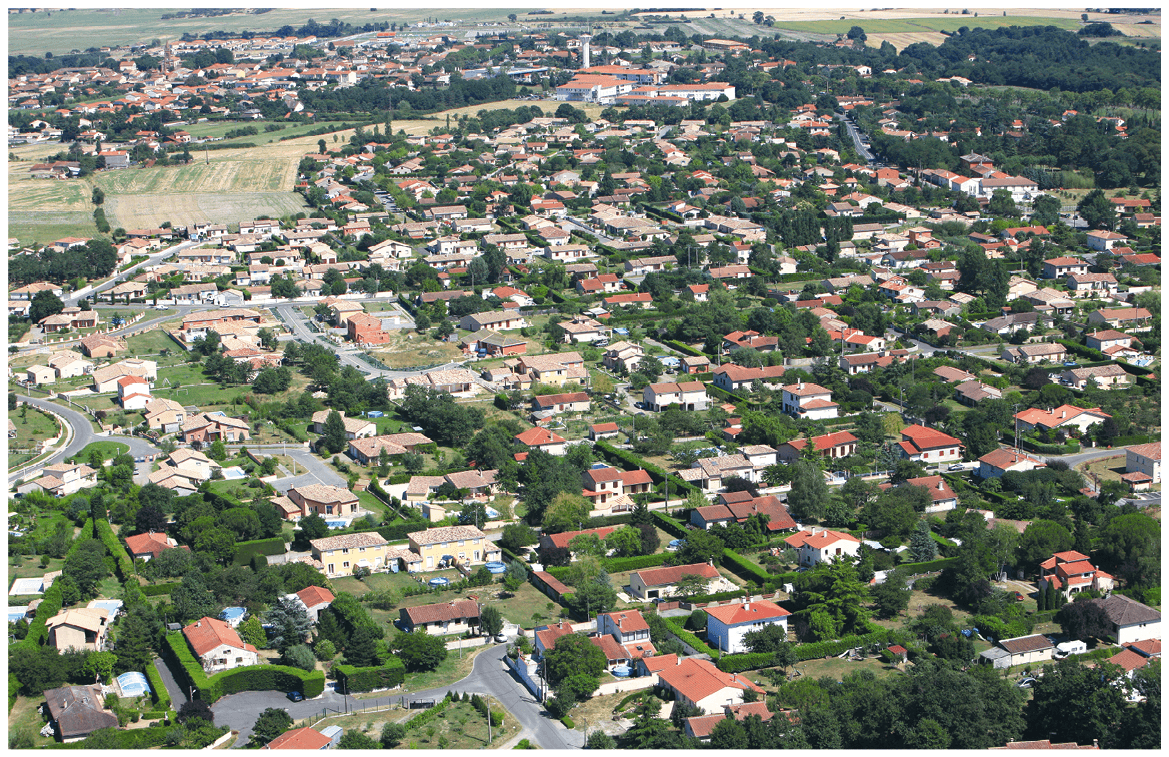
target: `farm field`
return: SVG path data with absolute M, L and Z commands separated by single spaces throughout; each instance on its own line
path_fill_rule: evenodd
M 463 358 L 462 351 L 455 342 L 444 342 L 440 343 L 413 333 L 404 333 L 400 331 L 391 334 L 391 340 L 381 349 L 371 351 L 371 355 L 392 369 L 410 368 L 415 366 L 436 365 Z

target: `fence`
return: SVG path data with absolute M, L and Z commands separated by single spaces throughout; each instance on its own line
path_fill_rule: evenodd
M 644 677 L 622 680 L 601 684 L 598 688 L 596 695 L 604 695 L 622 693 L 633 691 L 642 690 L 653 687 L 657 679 L 657 676 L 644 676 Z

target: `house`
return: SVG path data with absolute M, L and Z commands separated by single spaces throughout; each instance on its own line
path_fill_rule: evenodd
M 1125 333 L 1110 329 L 1097 331 L 1086 335 L 1086 343 L 1089 348 L 1099 350 L 1111 358 L 1120 355 L 1134 355 L 1138 352 L 1133 345 L 1142 346 L 1139 340 Z
M 999 448 L 979 458 L 978 476 L 982 479 L 998 478 L 1009 471 L 1026 471 L 1041 467 L 1046 467 L 1045 463 L 1015 449 L 1007 448 Z
M 141 377 L 132 375 L 119 378 L 117 382 L 118 403 L 126 410 L 144 410 L 148 404 L 153 398 L 150 394 L 150 386 L 149 381 Z
M 50 724 L 56 724 L 54 729 L 63 743 L 72 743 L 83 739 L 96 730 L 107 728 L 117 729 L 119 725 L 118 717 L 111 711 L 104 707 L 104 696 L 100 683 L 89 686 L 66 686 L 44 691 Z
M 467 331 L 476 332 L 482 329 L 489 329 L 495 331 L 520 329 L 529 325 L 519 311 L 510 311 L 485 312 L 470 314 L 462 317 L 459 323 L 459 328 Z
M 69 352 L 56 355 L 47 361 L 48 366 L 54 369 L 57 379 L 64 379 L 78 377 L 92 373 L 94 366 L 92 362 L 83 359 L 74 353 Z
M 794 440 L 781 445 L 777 450 L 779 459 L 789 463 L 799 459 L 804 448 L 811 442 L 815 451 L 821 457 L 834 459 L 848 456 L 855 452 L 857 439 L 851 432 L 844 431 L 803 439 Z
M 319 434 L 323 434 L 329 415 L 333 412 L 337 412 L 345 425 L 345 436 L 347 440 L 359 439 L 374 436 L 377 431 L 375 423 L 365 418 L 347 418 L 344 411 L 334 411 L 326 409 L 313 414 L 311 420 L 313 432 Z
M 1065 285 L 1070 296 L 1078 298 L 1108 296 L 1117 291 L 1118 283 L 1113 274 L 1109 273 L 1070 274 L 1065 280 Z
M 707 641 L 725 654 L 739 653 L 747 651 L 743 638 L 748 632 L 762 630 L 765 626 L 776 625 L 782 627 L 786 637 L 789 611 L 769 601 L 756 601 L 705 608 L 707 616 Z
M 713 381 L 714 385 L 728 392 L 735 392 L 745 390 L 750 391 L 754 382 L 775 383 L 780 382 L 785 371 L 784 366 L 765 366 L 757 368 L 749 368 L 732 363 L 728 363 L 716 368 L 713 373 Z
M 1088 273 L 1089 263 L 1080 258 L 1064 256 L 1043 261 L 1043 278 L 1052 279 L 1064 278 L 1070 275 L 1082 275 Z
M 237 632 L 227 622 L 206 616 L 182 629 L 183 634 L 195 655 L 200 661 L 205 672 L 214 673 L 241 667 L 259 664 L 259 657 L 255 647 L 242 641 Z
M 359 345 L 373 346 L 385 344 L 390 341 L 390 334 L 383 330 L 381 319 L 372 315 L 364 313 L 353 313 L 347 320 L 348 339 Z
M 1014 415 L 1021 431 L 1030 431 L 1037 428 L 1044 430 L 1073 427 L 1078 429 L 1082 432 L 1092 425 L 1102 422 L 1111 416 L 1102 412 L 1099 408 L 1088 409 L 1075 407 L 1070 405 L 1063 405 L 1048 411 L 1038 408 L 1031 408 Z
M 1058 362 L 1066 360 L 1067 354 L 1066 348 L 1059 344 L 1053 343 L 1039 343 L 1041 344 L 1023 345 L 1004 349 L 1000 355 L 1001 359 L 1011 363 L 1036 364 L 1043 362 Z
M 1075 594 L 1088 590 L 1106 594 L 1111 592 L 1115 585 L 1114 577 L 1090 564 L 1089 557 L 1076 551 L 1059 552 L 1040 564 L 1039 571 L 1040 577 L 1037 586 L 1040 591 L 1052 586 L 1063 595 L 1068 602 L 1072 601 Z
M 449 601 L 409 608 L 401 608 L 400 613 L 400 627 L 409 634 L 419 629 L 426 633 L 433 635 L 464 634 L 477 632 L 480 614 L 479 604 L 473 599 Z
M 701 593 L 712 593 L 714 585 L 721 585 L 725 581 L 711 564 L 699 563 L 682 566 L 674 566 L 636 571 L 629 576 L 629 586 L 633 595 L 644 601 L 672 596 L 676 593 L 676 584 L 685 576 L 698 576 L 708 581 Z
M 1007 668 L 1019 665 L 1029 665 L 1051 660 L 1055 649 L 1054 644 L 1045 636 L 1040 634 L 998 640 L 996 647 L 985 651 L 980 655 L 979 662 L 983 664 L 990 664 L 995 668 Z
M 644 356 L 644 351 L 641 345 L 624 341 L 619 341 L 609 346 L 602 355 L 603 364 L 611 370 L 623 370 L 627 372 L 633 372 Z
M 590 397 L 584 392 L 569 393 L 537 396 L 532 399 L 533 410 L 538 413 L 555 414 L 566 412 L 588 412 L 591 406 Z
M 697 381 L 691 382 L 667 382 L 652 384 L 645 387 L 643 391 L 643 401 L 648 409 L 659 412 L 671 405 L 678 405 L 681 409 L 689 411 L 704 411 L 707 406 L 707 397 L 705 384 Z
M 958 502 L 957 496 L 942 476 L 925 476 L 906 480 L 904 485 L 917 486 L 925 489 L 930 493 L 931 504 L 926 506 L 925 513 L 941 512 L 956 509 Z M 882 490 L 890 488 L 891 484 L 886 483 L 879 485 Z
M 323 516 L 337 516 L 356 517 L 362 510 L 357 496 L 350 490 L 323 484 L 312 484 L 304 486 L 292 487 L 287 492 L 287 497 L 300 508 L 302 517 L 312 514 Z
M 515 440 L 532 449 L 541 449 L 553 455 L 563 455 L 566 451 L 567 440 L 555 433 L 541 427 L 534 427 L 514 436 Z
M 534 633 L 535 637 L 535 656 L 538 658 L 543 656 L 546 650 L 553 648 L 559 638 L 575 633 L 572 627 L 572 624 L 567 621 L 561 621 L 560 623 L 535 629 Z
M 1112 626 L 1111 637 L 1117 644 L 1122 645 L 1151 639 L 1160 640 L 1160 612 L 1123 595 L 1113 593 L 1106 597 L 1089 600 L 1097 604 L 1103 608 Z
M 155 398 L 146 404 L 145 409 L 146 421 L 148 428 L 166 433 L 173 433 L 179 431 L 186 418 L 186 411 L 181 403 L 167 398 Z
M 636 642 L 648 642 L 650 638 L 649 626 L 639 610 L 629 610 L 627 611 L 617 611 L 598 615 L 596 619 L 596 630 L 599 635 L 611 637 L 620 644 L 632 644 Z
M 799 552 L 799 565 L 803 567 L 812 567 L 817 564 L 847 557 L 857 558 L 861 542 L 850 534 L 814 527 L 810 530 L 804 530 L 786 538 L 785 543 Z
M 1077 368 L 1065 369 L 1060 375 L 1061 380 L 1070 387 L 1081 390 L 1088 388 L 1090 385 L 1103 390 L 1124 389 L 1130 385 L 1129 376 L 1121 365 L 1112 364 L 1085 368 Z
M 801 383 L 783 387 L 782 393 L 783 411 L 798 418 L 805 418 L 811 420 L 818 420 L 838 417 L 839 405 L 831 401 L 831 391 L 821 386 L 812 383 L 800 382 Z
M 85 488 L 90 488 L 97 485 L 97 471 L 84 464 L 73 464 L 64 462 L 42 467 L 42 477 L 18 485 L 17 492 L 23 494 L 38 489 L 55 497 L 63 497 Z
M 610 334 L 610 329 L 600 322 L 590 317 L 583 315 L 579 315 L 559 324 L 564 330 L 564 343 L 590 343 L 599 342 L 609 338 Z
M 526 353 L 528 343 L 523 339 L 486 330 L 481 337 L 467 337 L 460 344 L 467 353 L 477 352 L 488 357 L 521 355 Z
M 328 577 L 342 577 L 352 575 L 355 568 L 366 568 L 374 572 L 387 566 L 387 540 L 376 532 L 359 532 L 310 540 L 312 558 L 322 564 Z
M 317 586 L 309 586 L 289 596 L 294 597 L 303 606 L 314 623 L 319 621 L 320 612 L 329 607 L 335 598 L 332 592 L 325 588 Z
M 753 498 L 747 492 L 739 492 L 732 494 L 720 494 L 721 502 L 708 506 L 695 508 L 691 513 L 690 524 L 707 531 L 714 525 L 731 523 L 744 524 L 751 516 L 762 515 L 767 517 L 767 531 L 771 533 L 788 530 L 794 530 L 797 526 L 784 505 L 774 496 L 765 496 Z
M 499 560 L 501 553 L 499 546 L 488 539 L 484 533 L 474 526 L 462 525 L 429 529 L 409 534 L 409 547 L 422 558 L 426 570 L 434 570 L 445 565 L 470 566 Z
M 705 712 L 717 712 L 726 704 L 743 703 L 743 691 L 748 690 L 756 691 L 761 697 L 764 691 L 746 677 L 720 671 L 711 661 L 695 658 L 675 658 L 673 666 L 667 664 L 657 673 L 659 686 L 678 701 L 696 707 Z
M 752 715 L 758 716 L 764 723 L 774 717 L 763 700 L 735 705 L 725 705 L 722 713 L 718 714 L 690 717 L 686 718 L 683 725 L 683 729 L 686 735 L 704 742 L 709 741 L 715 727 L 721 722 L 730 718 L 740 721 Z
M 194 417 L 180 427 L 180 431 L 184 442 L 191 444 L 198 442 L 202 444 L 209 444 L 215 441 L 221 441 L 232 443 L 247 441 L 250 437 L 248 423 L 241 419 L 228 416 L 219 411 L 211 413 L 204 413 Z
M 1106 326 L 1116 329 L 1138 330 L 1137 327 L 1147 328 L 1152 319 L 1152 313 L 1145 308 L 1137 307 L 1130 307 L 1126 308 L 1100 309 L 1090 313 L 1087 320 L 1090 326 Z
M 580 536 L 592 535 L 602 541 L 617 529 L 616 525 L 597 528 L 562 532 L 554 534 L 541 534 L 539 543 L 540 549 L 568 549 L 572 540 Z
M 619 436 L 620 432 L 619 425 L 615 422 L 595 424 L 590 426 L 588 437 L 590 441 L 602 440 L 608 438 L 615 438 Z
M 1086 235 L 1086 241 L 1089 248 L 1098 251 L 1109 251 L 1115 246 L 1120 245 L 1122 246 L 1128 243 L 1128 237 L 1123 234 L 1105 230 L 1090 231 Z
M 98 394 L 116 392 L 118 379 L 124 376 L 134 375 L 153 381 L 157 376 L 157 363 L 151 361 L 129 358 L 112 365 L 93 370 L 94 391 Z
M 261 748 L 269 750 L 283 749 L 298 750 L 320 750 L 332 748 L 334 745 L 332 737 L 309 727 L 304 727 L 287 731 L 266 744 Z
M 1142 476 L 1143 478 L 1135 480 L 1146 481 L 1150 485 L 1160 485 L 1160 442 L 1146 444 L 1129 447 L 1125 449 L 1126 461 L 1126 476 Z
M 710 367 L 710 362 L 708 358 L 704 356 L 683 356 L 681 359 L 680 373 L 687 375 L 693 375 L 708 372 Z
M 932 464 L 956 461 L 961 458 L 964 445 L 957 439 L 934 429 L 914 424 L 901 430 L 903 441 L 899 443 L 900 455 L 910 460 Z
M 722 480 L 733 475 L 755 482 L 758 477 L 756 469 L 743 453 L 711 458 L 701 458 L 693 463 L 690 469 L 679 470 L 679 478 L 699 486 L 707 492 L 718 492 L 722 487 Z
M 395 434 L 380 435 L 354 439 L 349 442 L 348 455 L 355 460 L 364 465 L 370 465 L 379 460 L 383 449 L 391 456 L 401 455 L 410 452 L 417 452 L 418 448 L 433 444 L 430 438 L 422 434 L 414 432 L 404 432 Z
M 102 608 L 73 608 L 61 612 L 45 621 L 48 633 L 47 644 L 62 652 L 71 650 L 96 652 L 104 649 L 109 628 L 109 611 Z
M 54 369 L 48 366 L 42 365 L 33 365 L 28 368 L 25 373 L 25 379 L 27 384 L 39 386 L 46 384 L 51 384 L 55 383 L 57 377 Z
M 163 533 L 152 532 L 125 537 L 127 550 L 133 559 L 147 561 L 157 557 L 162 551 L 179 547 L 176 540 Z M 184 545 L 182 549 L 190 549 Z

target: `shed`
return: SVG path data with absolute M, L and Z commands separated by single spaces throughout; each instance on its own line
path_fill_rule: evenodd
M 332 725 L 325 728 L 320 732 L 331 740 L 331 748 L 337 748 L 341 737 L 343 733 L 343 729 L 340 726 Z

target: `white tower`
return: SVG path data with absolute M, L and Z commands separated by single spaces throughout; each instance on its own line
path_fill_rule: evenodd
M 591 35 L 580 35 L 580 39 L 582 51 L 582 68 L 586 69 L 590 67 L 590 47 Z

